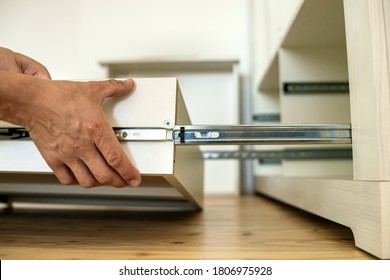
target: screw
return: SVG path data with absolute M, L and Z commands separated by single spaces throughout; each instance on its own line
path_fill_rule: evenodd
M 170 120 L 166 120 L 164 123 L 164 124 L 166 127 L 170 127 L 171 125 L 171 121 Z

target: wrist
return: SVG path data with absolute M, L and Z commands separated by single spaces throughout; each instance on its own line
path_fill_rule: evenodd
M 24 126 L 28 119 L 28 103 L 29 103 L 33 87 L 36 82 L 37 78 L 21 74 L 4 71 L 0 71 L 0 120 L 12 123 L 16 125 Z

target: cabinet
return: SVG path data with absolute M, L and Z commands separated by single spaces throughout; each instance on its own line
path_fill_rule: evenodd
M 306 0 L 299 3 L 296 13 L 285 35 L 271 57 L 268 66 L 259 79 L 258 93 L 273 101 L 280 111 L 280 122 L 285 123 L 351 123 L 352 131 L 352 147 L 342 146 L 336 148 L 343 149 L 352 148 L 353 159 L 317 159 L 296 161 L 284 159 L 277 172 L 260 171 L 256 173 L 256 191 L 352 228 L 356 245 L 380 258 L 390 258 L 390 143 L 389 139 L 390 111 L 389 41 L 390 29 L 390 2 L 381 0 L 324 0 L 320 1 Z M 294 93 L 287 93 L 283 88 L 283 84 L 297 82 L 307 86 L 318 82 L 327 86 L 327 90 L 320 92 L 302 90 Z M 349 94 L 345 92 L 334 92 L 330 86 L 349 83 Z M 333 147 L 308 147 L 309 148 L 336 149 Z

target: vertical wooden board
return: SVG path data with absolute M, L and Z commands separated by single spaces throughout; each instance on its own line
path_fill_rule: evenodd
M 385 17 L 385 27 L 386 37 L 389 41 L 390 35 L 390 1 L 388 1 L 384 0 L 383 3 Z M 389 55 L 390 51 L 390 45 L 388 42 L 387 45 L 387 52 Z M 388 54 L 387 58 L 388 58 L 387 64 L 390 65 L 390 57 Z
M 283 176 L 290 177 L 325 178 L 334 179 L 338 178 L 347 179 L 352 179 L 352 161 L 348 159 L 328 159 L 324 160 L 318 159 L 311 160 L 283 160 Z
M 390 259 L 390 183 L 388 182 L 383 182 L 381 191 L 380 195 L 381 215 L 381 224 L 383 229 L 383 233 L 384 239 L 382 243 L 383 249 L 387 258 Z
M 279 52 L 280 83 L 289 82 L 298 82 L 302 83 L 309 82 L 344 82 L 348 80 L 348 74 L 345 45 L 321 47 L 317 46 L 311 47 L 299 47 L 283 48 Z M 349 97 L 348 93 L 284 93 L 282 88 L 280 93 L 281 111 L 281 119 L 282 123 L 290 124 L 331 123 L 350 123 L 350 114 Z M 351 161 L 329 160 L 301 160 L 297 161 L 283 160 L 283 175 L 288 176 L 299 176 L 325 178 L 329 178 L 352 177 Z M 305 145 L 305 148 L 334 148 L 334 145 L 319 145 L 311 146 Z M 342 145 L 340 147 L 347 147 Z
M 174 187 L 187 199 L 190 201 L 200 210 L 203 206 L 204 185 L 203 170 L 203 159 L 201 154 L 199 150 L 195 147 L 175 147 L 175 168 L 174 175 L 168 175 L 163 177 Z
M 388 17 L 389 7 L 388 1 L 376 0 L 345 0 L 345 18 L 350 90 L 351 116 L 353 144 L 354 178 L 358 180 L 390 180 L 390 101 L 389 68 L 389 39 L 388 35 L 390 27 Z
M 142 175 L 154 175 L 173 174 L 174 163 L 174 145 L 173 141 L 149 142 L 145 141 L 139 142 L 122 142 L 121 145 L 123 149 L 128 157 L 135 165 Z
M 173 125 L 175 118 L 176 85 L 177 81 L 176 78 L 139 78 L 135 80 L 135 92 L 120 98 L 116 98 L 106 99 L 103 105 L 104 110 L 110 122 L 113 127 L 142 127 L 156 128 L 160 127 L 165 128 L 165 122 L 170 121 Z
M 298 95 L 282 97 L 282 109 L 281 118 L 283 123 L 296 124 L 303 123 L 310 124 L 332 124 L 343 123 L 347 124 L 350 123 L 349 96 L 346 94 L 317 94 L 315 95 L 305 94 L 303 95 Z
M 203 204 L 204 180 L 203 158 L 198 146 L 181 146 L 179 147 L 175 147 L 174 172 L 174 176 L 165 176 L 166 180 L 172 184 L 177 189 L 187 198 L 195 204 L 198 208 L 202 208 Z M 191 124 L 191 121 L 179 87 L 177 85 L 176 118 L 176 125 L 187 125 Z
M 279 58 L 280 68 L 280 83 L 289 82 L 344 82 L 348 80 L 348 74 L 346 56 L 346 52 L 344 47 L 330 47 L 324 48 L 316 47 L 314 48 L 299 48 L 281 49 Z M 286 94 L 281 91 L 281 119 L 283 123 L 350 123 L 349 97 L 347 93 L 322 94 L 316 93 L 302 93 Z

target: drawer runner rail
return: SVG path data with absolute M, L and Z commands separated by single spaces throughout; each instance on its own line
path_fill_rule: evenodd
M 348 144 L 352 143 L 351 128 L 350 124 L 303 124 L 301 125 L 205 125 L 189 125 L 177 126 L 173 129 L 165 128 L 113 128 L 116 135 L 119 141 L 173 141 L 175 145 L 288 145 L 311 144 Z M 29 133 L 23 128 L 0 128 L 0 140 L 29 140 Z

